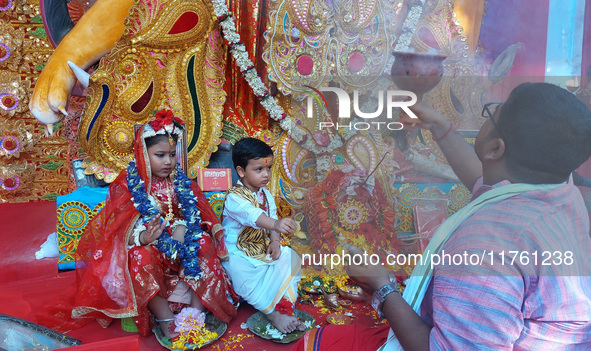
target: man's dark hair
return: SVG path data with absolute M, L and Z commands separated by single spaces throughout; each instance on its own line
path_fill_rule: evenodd
M 506 147 L 505 151 L 508 169 L 523 181 L 530 183 L 558 183 L 563 181 L 584 162 L 591 156 L 591 111 L 569 91 L 549 83 L 523 83 L 514 89 L 507 100 L 501 107 L 497 123 L 501 135 L 503 135 Z
M 167 133 L 165 134 L 158 134 L 154 136 L 145 139 L 146 148 L 149 148 L 163 140 L 167 140 L 165 141 L 168 142 L 169 134 Z M 172 137 L 175 143 L 178 141 L 178 135 L 174 134 L 171 134 Z
M 249 160 L 263 158 L 273 156 L 273 152 L 270 146 L 264 142 L 258 139 L 254 138 L 243 138 L 234 145 L 232 149 L 232 159 L 235 167 L 241 166 L 245 170 Z

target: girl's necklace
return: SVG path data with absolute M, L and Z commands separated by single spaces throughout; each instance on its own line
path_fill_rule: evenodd
M 167 184 L 167 198 L 168 212 L 165 217 L 166 220 L 170 222 L 174 217 L 173 210 L 173 204 L 174 188 L 174 184 L 171 184 L 171 187 L 168 187 L 168 181 Z
M 164 185 L 166 189 L 165 192 L 166 196 L 163 193 L 162 198 L 166 197 L 167 213 L 164 218 L 164 219 L 170 222 L 174 218 L 173 207 L 174 185 L 167 177 L 164 181 Z M 164 201 L 160 200 L 157 196 L 153 197 L 158 201 L 162 212 L 164 212 Z

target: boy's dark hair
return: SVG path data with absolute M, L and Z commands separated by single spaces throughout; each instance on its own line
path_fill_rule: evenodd
M 506 147 L 505 154 L 509 171 L 518 175 L 522 181 L 533 183 L 558 183 L 563 181 L 584 162 L 591 156 L 591 111 L 569 91 L 549 83 L 523 83 L 514 89 L 507 100 L 501 107 L 497 123 L 500 132 L 504 137 Z
M 263 158 L 273 156 L 273 152 L 270 146 L 264 142 L 258 139 L 254 138 L 243 138 L 234 145 L 232 149 L 232 159 L 235 168 L 239 166 L 245 170 L 249 160 Z
M 168 143 L 169 134 L 167 133 L 165 134 L 158 134 L 154 136 L 145 139 L 146 148 L 149 148 L 163 140 L 166 140 Z M 179 142 L 178 141 L 178 135 L 174 134 L 170 134 L 172 137 L 175 143 Z

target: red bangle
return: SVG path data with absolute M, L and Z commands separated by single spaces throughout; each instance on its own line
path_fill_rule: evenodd
M 437 138 L 433 138 L 432 140 L 436 142 L 438 142 L 447 136 L 452 129 L 453 127 L 453 123 L 450 122 L 450 126 L 449 128 L 444 134 Z

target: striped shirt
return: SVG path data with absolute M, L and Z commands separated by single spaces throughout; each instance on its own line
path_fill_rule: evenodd
M 476 212 L 455 231 L 440 253 L 443 261 L 434 268 L 434 276 L 421 306 L 421 317 L 433 327 L 430 336 L 431 350 L 591 350 L 591 240 L 589 236 L 589 218 L 580 191 L 570 182 L 549 191 L 531 191 L 490 205 Z M 473 199 L 492 188 L 510 184 L 506 180 L 491 187 L 483 185 L 481 177 L 473 189 Z

